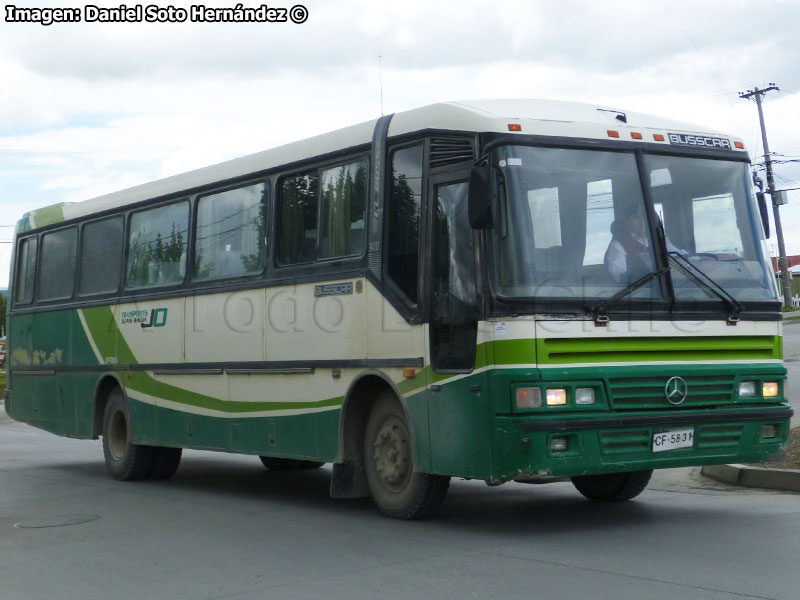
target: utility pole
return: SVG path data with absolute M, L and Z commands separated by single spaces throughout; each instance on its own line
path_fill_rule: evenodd
M 778 259 L 781 275 L 784 306 L 791 307 L 792 303 L 791 291 L 784 239 L 780 216 L 779 206 L 774 199 L 775 189 L 771 158 L 765 126 L 762 105 L 762 99 L 765 94 L 771 91 L 780 91 L 774 83 L 770 83 L 768 87 L 763 89 L 755 88 L 739 94 L 740 98 L 747 99 L 754 99 L 757 106 L 760 123 L 765 160 L 767 180 L 767 188 L 772 204 L 776 235 L 778 243 L 779 255 Z

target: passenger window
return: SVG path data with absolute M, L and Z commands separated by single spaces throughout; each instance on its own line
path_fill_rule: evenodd
M 365 241 L 365 214 L 367 190 L 367 161 L 360 161 L 321 171 L 322 200 L 321 205 L 321 223 L 319 259 L 359 255 L 363 252 Z
M 75 274 L 77 245 L 77 229 L 75 227 L 42 235 L 42 256 L 38 284 L 38 300 L 50 300 L 71 298 L 73 294 Z
M 317 260 L 361 255 L 365 244 L 365 218 L 368 174 L 366 161 L 359 161 L 322 170 L 319 174 L 315 171 L 283 179 L 280 186 L 279 213 L 279 242 L 278 261 L 283 265 L 313 262 Z
M 293 264 L 313 261 L 316 257 L 318 209 L 318 191 L 319 183 L 317 173 L 310 173 L 284 179 L 281 184 L 280 193 L 280 237 L 279 260 L 280 264 Z
M 185 274 L 189 209 L 188 201 L 173 204 L 135 213 L 131 216 L 127 266 L 127 285 L 134 288 L 175 284 L 183 281 Z
M 32 237 L 22 241 L 19 247 L 19 255 L 17 259 L 17 271 L 14 283 L 16 288 L 15 297 L 16 302 L 22 304 L 31 302 L 33 299 L 35 268 L 38 242 L 36 237 Z
M 391 175 L 388 212 L 388 242 L 386 246 L 387 260 L 387 274 L 412 302 L 418 303 L 418 274 L 421 196 L 423 153 L 422 144 L 393 152 L 391 160 Z
M 121 277 L 122 264 L 123 234 L 124 226 L 122 216 L 86 224 L 83 229 L 81 253 L 81 266 L 79 286 L 79 293 L 86 295 L 91 294 L 110 293 L 118 290 Z
M 205 280 L 246 275 L 261 272 L 265 266 L 267 227 L 266 211 L 267 187 L 263 182 L 202 197 L 198 202 L 194 268 L 193 275 L 196 280 Z

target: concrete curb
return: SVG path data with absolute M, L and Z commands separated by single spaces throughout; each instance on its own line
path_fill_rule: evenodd
M 0 403 L 0 424 L 15 422 L 5 413 L 4 403 L 1 400 Z
M 755 488 L 794 492 L 800 492 L 800 470 L 788 469 L 774 469 L 737 464 L 707 465 L 702 467 L 701 472 L 704 476 L 732 485 Z

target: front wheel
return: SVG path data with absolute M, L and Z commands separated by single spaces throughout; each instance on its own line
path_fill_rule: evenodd
M 578 476 L 571 478 L 573 485 L 582 495 L 591 500 L 600 501 L 627 501 L 639 495 L 646 487 L 652 475 L 652 470 L 598 475 Z
M 385 395 L 376 402 L 369 415 L 366 426 L 364 452 L 364 462 L 367 480 L 373 499 L 379 511 L 389 517 L 407 520 L 418 519 L 432 514 L 443 501 L 449 486 L 450 477 L 416 472 L 411 445 L 412 441 L 404 412 L 393 395 Z
M 110 473 L 116 480 L 135 480 L 147 478 L 153 462 L 154 450 L 153 446 L 137 445 L 132 443 L 131 436 L 132 428 L 129 405 L 127 400 L 119 388 L 115 388 L 110 394 L 106 403 L 103 422 L 103 447 L 105 462 Z

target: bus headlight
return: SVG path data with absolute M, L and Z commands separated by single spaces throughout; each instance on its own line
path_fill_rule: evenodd
M 756 381 L 744 381 L 740 382 L 739 389 L 739 397 L 754 397 L 756 394 Z
M 575 403 L 578 405 L 593 405 L 596 401 L 594 388 L 575 388 Z
M 542 404 L 541 388 L 537 387 L 520 387 L 516 389 L 516 394 L 515 399 L 517 408 L 525 409 L 530 408 L 540 408 Z
M 762 394 L 764 398 L 771 397 L 777 397 L 779 393 L 779 386 L 778 382 L 764 382 L 762 388 Z
M 548 406 L 565 405 L 567 402 L 567 392 L 565 388 L 548 388 L 546 391 L 546 402 Z

